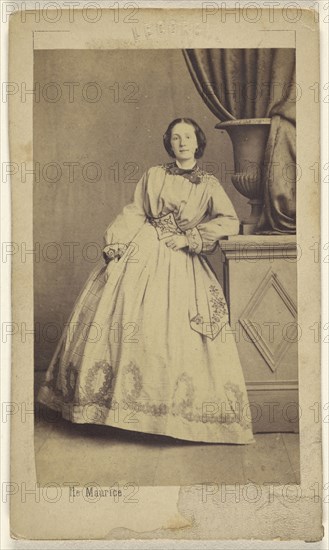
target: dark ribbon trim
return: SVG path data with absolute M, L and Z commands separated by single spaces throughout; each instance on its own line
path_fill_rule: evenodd
M 172 175 L 179 175 L 187 179 L 194 184 L 199 184 L 204 173 L 200 168 L 197 163 L 192 169 L 184 169 L 177 166 L 176 162 L 172 162 L 164 165 L 166 172 Z

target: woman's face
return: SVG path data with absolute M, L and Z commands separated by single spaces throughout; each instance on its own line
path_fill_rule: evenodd
M 176 124 L 172 129 L 170 143 L 174 154 L 177 160 L 182 161 L 190 160 L 195 158 L 195 153 L 198 147 L 197 137 L 193 126 L 187 123 L 182 122 Z

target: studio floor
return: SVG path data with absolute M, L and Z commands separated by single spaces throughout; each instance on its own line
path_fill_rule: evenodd
M 268 483 L 291 484 L 299 483 L 299 434 L 285 433 L 255 434 L 256 443 L 249 445 L 210 445 L 183 441 L 97 425 L 79 425 L 57 418 L 55 422 L 48 422 L 49 415 L 42 414 L 42 410 L 36 415 L 35 432 L 35 450 L 37 479 L 41 486 L 51 482 L 59 483 L 72 482 L 78 485 L 96 483 L 102 486 L 109 487 L 115 483 L 123 484 L 130 483 L 137 485 L 190 485 L 204 483 L 246 484 L 252 482 L 258 484 Z

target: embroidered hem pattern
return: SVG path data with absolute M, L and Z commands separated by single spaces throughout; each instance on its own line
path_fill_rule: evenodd
M 158 429 L 163 429 L 163 435 L 175 436 L 174 428 L 166 433 L 167 422 L 174 427 L 181 426 L 182 430 L 186 423 L 200 426 L 196 431 L 196 437 L 191 431 L 188 439 L 199 440 L 199 428 L 203 436 L 219 442 L 217 428 L 223 431 L 226 443 L 228 435 L 234 443 L 245 442 L 246 437 L 252 442 L 250 414 L 248 403 L 244 403 L 243 394 L 238 385 L 232 382 L 227 382 L 224 387 L 225 393 L 225 401 L 217 402 L 197 403 L 195 398 L 197 394 L 194 381 L 186 371 L 177 377 L 171 399 L 166 402 L 162 401 L 153 402 L 143 390 L 143 381 L 141 373 L 137 365 L 131 362 L 123 368 L 120 387 L 121 401 L 115 400 L 116 377 L 113 367 L 106 361 L 97 362 L 90 368 L 84 384 L 80 387 L 78 380 L 78 368 L 71 363 L 64 370 L 64 377 L 60 376 L 60 357 L 58 357 L 51 378 L 44 383 L 38 399 L 42 403 L 53 409 L 62 413 L 63 417 L 74 422 L 104 424 L 139 431 L 150 428 L 150 421 L 155 431 L 156 424 L 152 424 L 151 418 L 167 419 L 164 424 L 160 422 Z M 127 418 L 131 419 L 131 427 L 124 425 Z M 59 376 L 61 379 L 62 389 L 56 384 Z M 207 425 L 215 430 L 211 437 Z M 180 430 L 175 435 L 181 438 Z M 150 417 L 147 421 L 144 417 Z

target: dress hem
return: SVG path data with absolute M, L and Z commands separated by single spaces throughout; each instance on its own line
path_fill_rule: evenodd
M 39 396 L 37 401 L 48 408 L 60 413 L 62 418 L 76 424 L 89 424 L 102 425 L 137 433 L 141 433 L 164 436 L 185 441 L 200 443 L 225 444 L 248 445 L 256 442 L 253 437 L 244 436 L 241 428 L 241 435 L 227 432 L 222 437 L 218 434 L 214 437 L 209 436 L 191 437 L 186 432 L 186 424 L 176 417 L 172 415 L 177 427 L 168 428 L 168 430 L 157 430 L 153 427 L 145 427 L 147 419 L 142 422 L 137 427 L 138 422 L 129 422 L 135 426 L 128 427 L 126 422 L 112 420 L 107 416 L 103 416 L 100 408 L 95 404 L 90 404 L 95 406 L 96 410 L 101 413 L 98 418 L 94 417 L 89 419 L 81 412 L 80 407 L 76 405 L 69 404 L 65 406 L 51 402 Z M 182 433 L 180 427 L 183 429 L 184 435 L 179 435 Z M 244 430 L 249 433 L 251 431 Z

